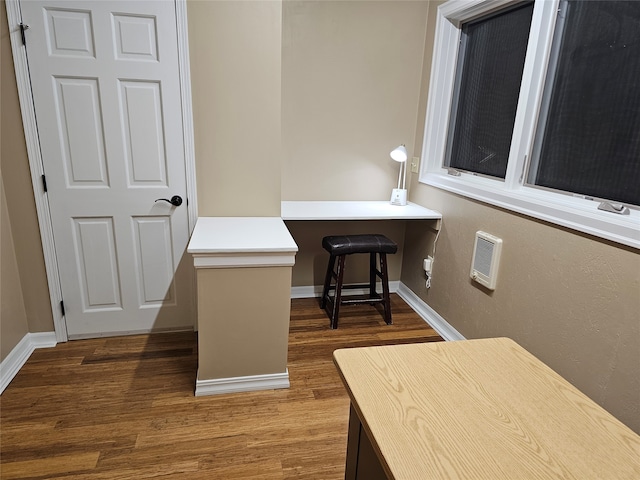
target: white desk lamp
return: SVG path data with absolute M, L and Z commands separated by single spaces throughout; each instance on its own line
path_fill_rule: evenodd
M 406 166 L 408 157 L 407 150 L 404 144 L 402 144 L 390 152 L 390 155 L 392 159 L 400 163 L 400 167 L 397 187 L 392 190 L 390 203 L 393 205 L 403 206 L 407 204 L 406 175 Z

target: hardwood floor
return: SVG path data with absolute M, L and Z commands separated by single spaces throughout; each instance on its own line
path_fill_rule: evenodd
M 195 333 L 174 333 L 73 341 L 48 349 L 37 349 L 0 398 L 1 479 L 143 479 L 161 477 L 197 479 L 343 479 L 344 473 L 349 401 L 333 363 L 332 352 L 337 348 L 398 343 L 438 341 L 443 340 L 396 295 L 391 295 L 394 325 L 387 326 L 378 312 L 368 306 L 343 307 L 339 329 L 330 331 L 328 317 L 319 309 L 317 299 L 292 299 L 288 365 L 291 389 L 194 397 L 197 362 L 197 342 Z

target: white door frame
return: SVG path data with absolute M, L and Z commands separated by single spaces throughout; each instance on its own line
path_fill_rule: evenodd
M 42 177 L 44 173 L 27 61 L 26 50 L 22 43 L 22 35 L 20 27 L 21 19 L 19 0 L 6 0 L 6 6 L 15 71 L 32 182 L 42 244 L 56 339 L 59 343 L 68 341 L 66 321 L 61 308 L 62 296 L 48 198 L 43 188 Z M 174 0 L 176 9 L 176 21 L 178 45 L 178 56 L 183 126 L 187 203 L 190 235 L 197 221 L 197 204 L 192 106 L 187 23 L 187 9 L 186 0 Z M 28 29 L 26 35 L 28 40 Z

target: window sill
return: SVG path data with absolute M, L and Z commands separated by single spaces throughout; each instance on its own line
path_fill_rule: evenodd
M 438 173 L 427 173 L 422 176 L 419 182 L 441 189 L 528 216 L 624 245 L 640 249 L 640 211 L 632 209 L 629 215 L 619 215 L 598 210 L 599 201 L 572 197 L 527 187 L 520 187 L 516 189 L 509 189 L 500 182 L 465 174 L 459 177 Z

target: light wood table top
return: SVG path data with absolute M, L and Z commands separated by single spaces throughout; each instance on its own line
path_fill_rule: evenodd
M 334 351 L 334 359 L 358 416 L 388 477 L 394 479 L 558 479 L 640 479 L 640 437 L 579 391 L 555 372 L 510 339 L 490 339 L 345 349 Z

